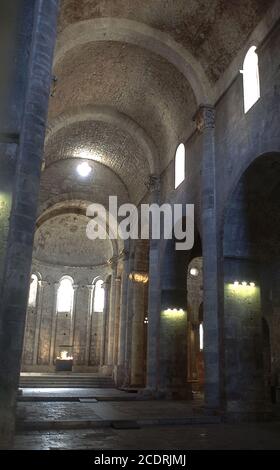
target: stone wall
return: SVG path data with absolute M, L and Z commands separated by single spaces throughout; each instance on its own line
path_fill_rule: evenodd
M 101 346 L 104 340 L 107 311 L 99 312 L 94 312 L 93 305 L 94 282 L 97 278 L 106 281 L 111 269 L 105 265 L 92 268 L 72 268 L 64 266 L 52 266 L 34 260 L 32 268 L 33 273 L 37 274 L 39 281 L 37 294 L 36 307 L 28 306 L 22 365 L 22 371 L 50 371 L 54 370 L 56 360 L 62 345 L 71 346 L 74 359 L 74 371 L 94 371 L 98 372 L 102 364 Z M 56 304 L 59 281 L 64 276 L 70 276 L 74 282 L 74 299 L 72 312 L 61 313 L 57 311 Z M 109 285 L 105 284 L 106 290 Z

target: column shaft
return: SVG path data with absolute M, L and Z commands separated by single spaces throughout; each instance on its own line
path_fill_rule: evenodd
M 219 334 L 219 307 L 218 303 L 219 295 L 218 268 L 219 264 L 218 259 L 217 215 L 216 192 L 215 167 L 215 112 L 213 108 L 205 106 L 200 108 L 197 114 L 197 122 L 198 130 L 201 134 L 202 142 L 202 238 L 203 264 L 203 281 L 204 303 L 204 333 L 205 343 L 204 348 L 205 370 L 205 401 L 207 406 L 216 407 L 220 405 L 221 388 L 220 379 L 220 357 Z
M 59 1 L 55 0 L 37 0 L 35 4 L 32 45 L 29 57 L 27 86 L 23 119 L 21 127 L 11 214 L 9 222 L 9 231 L 6 251 L 4 272 L 2 282 L 0 322 L 0 447 L 5 448 L 11 445 L 14 432 L 15 418 L 15 409 L 23 343 L 26 310 L 28 298 L 32 257 L 33 241 L 37 211 L 37 206 L 46 121 L 48 105 L 53 52 L 56 36 L 56 27 Z
M 160 240 L 152 240 L 150 237 L 149 260 L 149 288 L 148 311 L 148 315 L 149 321 L 148 326 L 147 349 L 147 371 L 146 388 L 151 391 L 155 391 L 158 385 L 159 361 L 159 342 L 160 320 L 160 288 L 161 270 L 160 247 Z M 150 186 L 151 195 L 150 198 L 151 203 L 159 204 L 160 200 L 160 182 L 158 178 L 151 177 Z
M 115 324 L 116 302 L 116 278 L 117 272 L 116 267 L 113 267 L 112 272 L 111 280 L 110 301 L 109 313 L 108 344 L 108 364 L 109 366 L 113 366 L 114 354 L 114 346 Z

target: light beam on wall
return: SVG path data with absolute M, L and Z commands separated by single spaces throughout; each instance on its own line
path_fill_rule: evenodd
M 230 291 L 231 290 L 236 294 L 243 297 L 256 295 L 255 294 L 257 293 L 258 289 L 254 281 L 234 281 L 233 283 L 229 284 Z
M 185 310 L 176 308 L 168 308 L 162 311 L 162 315 L 165 317 L 172 318 L 182 318 L 184 317 L 186 313 Z

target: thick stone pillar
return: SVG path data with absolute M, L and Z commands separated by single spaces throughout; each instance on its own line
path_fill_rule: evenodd
M 200 133 L 202 146 L 202 177 L 201 184 L 202 188 L 201 199 L 202 209 L 201 213 L 202 235 L 203 265 L 204 318 L 204 348 L 205 370 L 205 402 L 207 406 L 216 408 L 221 405 L 220 351 L 219 336 L 220 325 L 219 322 L 219 270 L 217 224 L 217 207 L 215 170 L 215 111 L 213 107 L 207 106 L 202 106 L 198 111 L 196 117 L 197 130 Z
M 166 398 L 183 399 L 192 399 L 191 387 L 188 381 L 188 357 L 187 336 L 188 330 L 187 295 L 187 287 L 186 278 L 187 266 L 186 257 L 180 251 L 176 251 L 175 240 L 165 241 L 164 257 L 162 262 L 161 299 L 160 340 L 159 392 Z
M 147 351 L 147 369 L 146 390 L 152 393 L 156 391 L 158 384 L 159 362 L 159 342 L 160 320 L 160 287 L 161 271 L 160 248 L 160 240 L 152 240 L 150 236 L 149 261 L 149 289 L 148 312 L 149 323 L 148 324 Z M 149 185 L 150 193 L 150 203 L 160 204 L 160 179 L 157 177 L 151 176 Z
M 249 259 L 239 259 L 232 257 L 224 259 L 224 332 L 225 366 L 226 410 L 228 417 L 232 419 L 263 419 L 268 409 L 265 404 L 263 341 L 262 308 L 258 263 Z M 241 285 L 242 281 L 247 281 L 246 285 Z M 239 285 L 235 285 L 235 281 L 240 281 Z M 250 286 L 250 282 L 254 282 L 254 286 Z
M 56 35 L 56 27 L 59 1 L 55 0 L 37 0 L 35 4 L 32 45 L 29 58 L 29 63 L 25 65 L 28 73 L 23 119 L 20 129 L 19 147 L 16 164 L 16 173 L 14 179 L 12 207 L 9 223 L 9 231 L 6 245 L 4 273 L 2 277 L 0 323 L 0 447 L 5 448 L 11 447 L 12 443 L 15 425 L 15 411 L 21 361 L 24 333 L 25 320 L 29 288 L 34 234 L 37 211 L 37 205 L 44 140 L 51 77 L 52 59 Z
M 131 353 L 132 327 L 133 291 L 133 286 L 132 282 L 128 280 L 127 298 L 126 307 L 126 316 L 125 339 L 125 368 L 124 366 L 125 374 L 123 386 L 128 388 L 130 385 Z M 130 246 L 129 265 L 129 274 L 134 271 L 135 264 L 134 253 L 134 246 Z
M 145 310 L 144 312 L 145 304 L 145 291 L 146 285 L 139 283 L 135 283 L 134 286 L 133 312 L 132 327 L 132 340 L 131 363 L 131 385 L 140 387 L 144 385 L 144 353 L 145 355 L 144 346 L 144 324 Z
M 124 382 L 125 376 L 125 366 L 126 344 L 127 315 L 127 301 L 128 287 L 129 263 L 129 259 L 127 256 L 124 260 L 124 264 L 121 281 L 120 309 L 119 333 L 118 340 L 118 353 L 117 368 L 115 376 L 115 381 L 118 386 L 122 386 Z

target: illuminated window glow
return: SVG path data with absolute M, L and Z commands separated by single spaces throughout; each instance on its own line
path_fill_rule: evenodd
M 38 277 L 34 274 L 32 274 L 31 278 L 29 294 L 28 306 L 31 307 L 35 307 L 36 305 L 37 296 L 38 286 Z
M 204 347 L 204 334 L 203 325 L 204 324 L 200 323 L 199 328 L 199 338 L 200 350 L 202 351 Z
M 184 181 L 185 177 L 185 146 L 184 144 L 180 144 L 177 149 L 175 159 L 175 189 Z
M 94 293 L 94 304 L 93 308 L 94 312 L 102 313 L 104 311 L 105 295 L 105 291 L 103 286 L 103 282 L 102 280 L 98 280 L 95 284 Z
M 57 295 L 57 312 L 60 313 L 70 313 L 72 312 L 74 293 L 73 285 L 73 281 L 71 278 L 65 277 L 61 279 L 58 290 Z
M 196 268 L 191 268 L 190 271 L 190 275 L 193 277 L 197 277 L 199 274 L 199 270 Z
M 243 66 L 243 76 L 244 98 L 244 110 L 246 114 L 260 97 L 260 82 L 259 77 L 258 56 L 256 52 L 256 47 L 254 46 L 249 49 L 249 50 L 245 58 Z
M 77 166 L 77 171 L 80 176 L 84 178 L 88 176 L 89 176 L 92 171 L 92 169 L 88 163 L 87 162 L 83 162 Z

